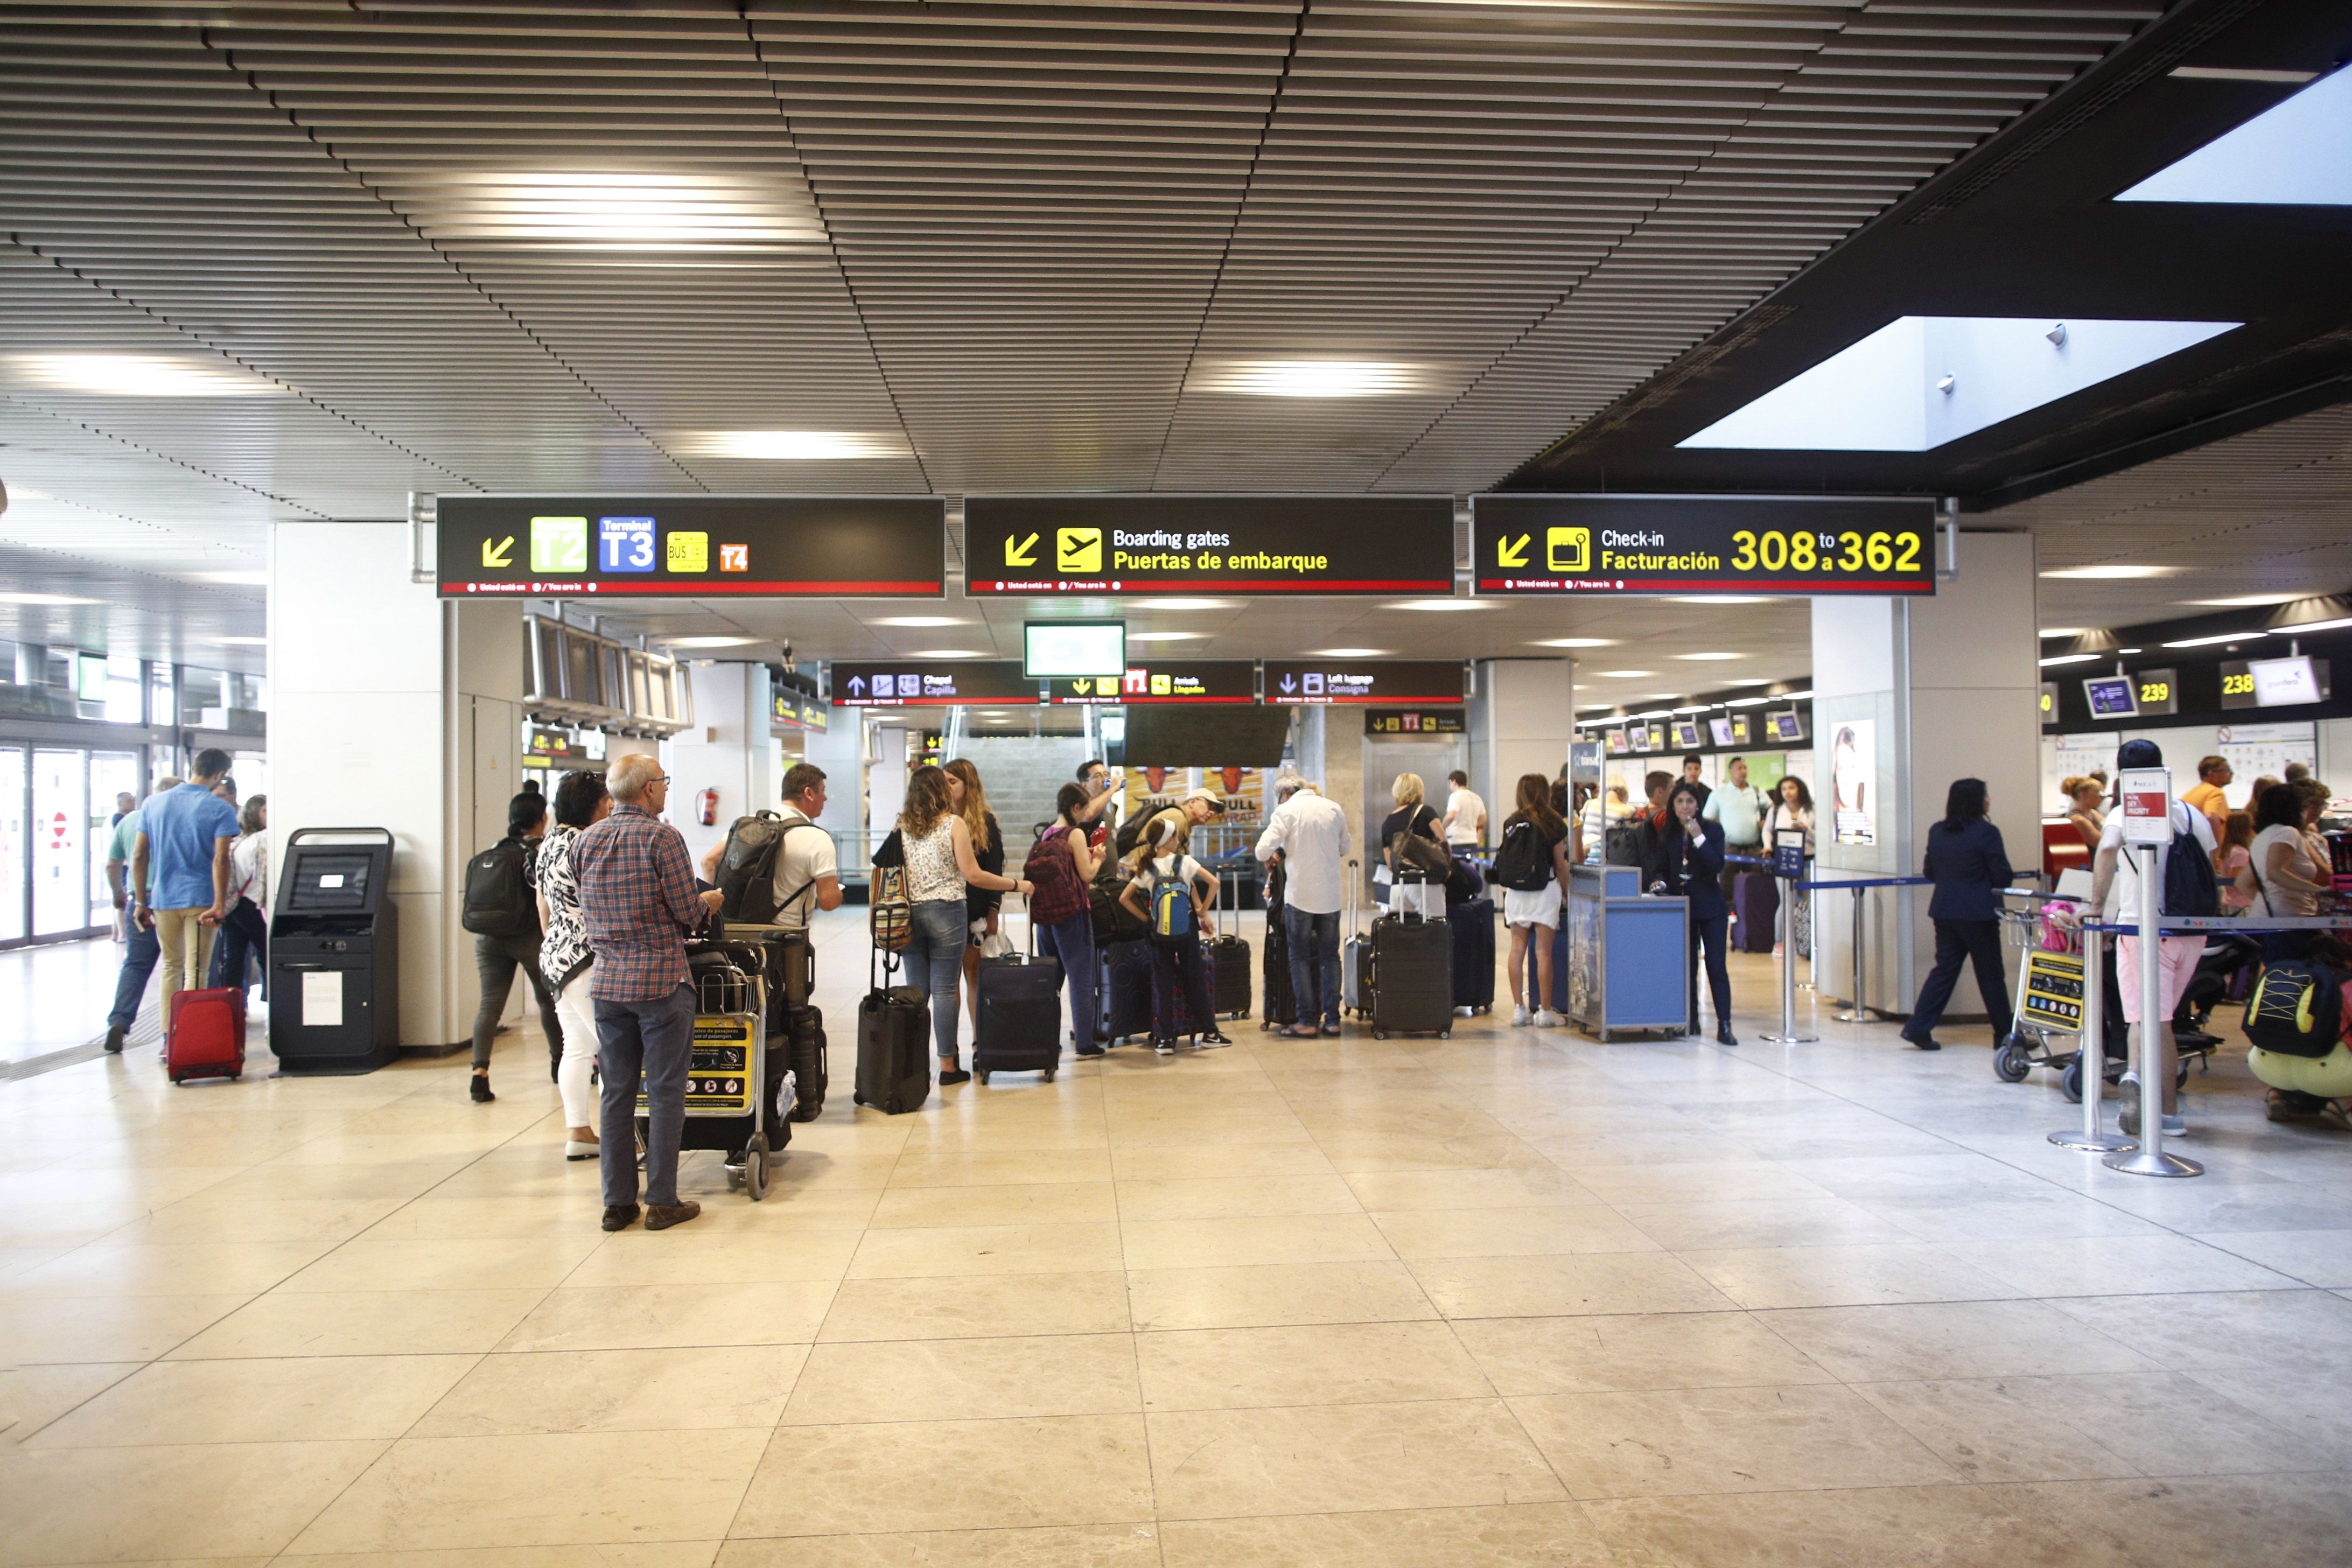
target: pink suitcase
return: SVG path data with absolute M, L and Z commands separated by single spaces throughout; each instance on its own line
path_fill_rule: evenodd
M 174 1085 L 194 1078 L 215 1077 L 240 1079 L 245 1063 L 246 994 L 240 987 L 182 991 L 172 997 L 164 1046 L 166 1068 Z

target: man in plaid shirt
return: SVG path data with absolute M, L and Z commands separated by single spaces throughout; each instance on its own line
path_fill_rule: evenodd
M 684 946 L 686 935 L 703 927 L 721 899 L 717 891 L 697 894 L 689 854 L 680 834 L 660 820 L 669 782 L 653 756 L 632 753 L 612 763 L 606 783 L 615 805 L 611 816 L 580 832 L 571 855 L 583 921 L 594 959 L 591 990 L 602 1065 L 600 1167 L 604 1201 L 604 1230 L 622 1230 L 638 1216 L 635 1124 L 639 1079 L 643 1077 L 648 1105 L 645 1225 L 651 1231 L 693 1219 L 700 1205 L 678 1200 L 676 1184 L 696 1007 Z

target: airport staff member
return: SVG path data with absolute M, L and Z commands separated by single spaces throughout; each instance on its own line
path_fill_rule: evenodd
M 606 775 L 614 812 L 577 835 L 571 856 L 583 921 L 594 959 L 591 990 L 602 1065 L 600 1165 L 604 1202 L 603 1229 L 620 1231 L 638 1217 L 635 1121 L 641 1073 L 649 1106 L 646 1159 L 646 1229 L 658 1230 L 695 1218 L 700 1205 L 677 1199 L 677 1179 L 696 1009 L 683 938 L 705 925 L 723 897 L 718 890 L 697 894 L 692 861 L 682 836 L 660 819 L 669 781 L 653 756 L 635 752 L 614 761 Z

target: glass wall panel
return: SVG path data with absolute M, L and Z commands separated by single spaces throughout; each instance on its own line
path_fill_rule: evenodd
M 43 748 L 33 752 L 32 833 L 33 933 L 36 937 L 78 931 L 89 926 L 88 856 L 87 752 Z
M 27 843 L 26 826 L 27 777 L 26 751 L 20 747 L 0 747 L 0 942 L 20 942 L 26 934 Z
M 135 805 L 141 784 L 139 756 L 133 752 L 99 752 L 90 753 L 88 844 L 89 855 L 89 926 L 110 924 L 114 917 L 112 891 L 105 874 L 121 794 L 130 794 Z

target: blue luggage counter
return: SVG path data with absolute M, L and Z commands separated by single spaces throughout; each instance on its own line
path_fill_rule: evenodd
M 1643 1030 L 1684 1031 L 1688 1028 L 1688 946 L 1690 939 L 1686 899 L 1644 896 L 1639 868 L 1610 865 L 1572 867 L 1567 921 L 1569 961 L 1567 1015 L 1580 1026 L 1607 1042 L 1614 1032 Z

